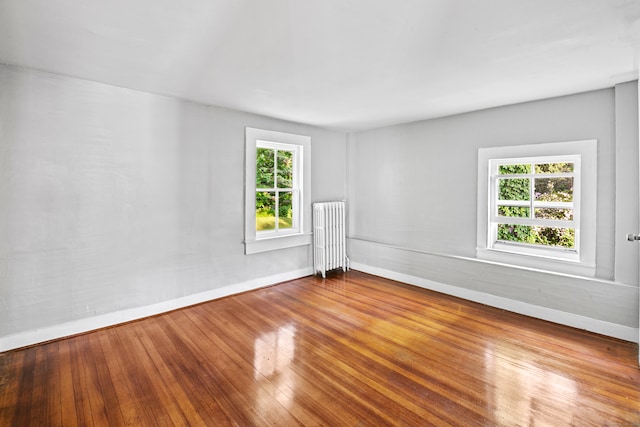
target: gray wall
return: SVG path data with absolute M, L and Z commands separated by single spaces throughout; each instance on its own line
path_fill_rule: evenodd
M 233 284 L 311 267 L 310 246 L 248 256 L 243 255 L 244 126 L 310 135 L 312 139 L 312 200 L 345 199 L 346 174 L 346 134 L 86 81 L 0 65 L 0 297 L 0 337 L 98 315 L 157 303 Z
M 353 262 L 509 299 L 630 327 L 638 327 L 638 245 L 625 244 L 623 234 L 637 229 L 638 209 L 638 102 L 637 83 L 633 82 L 610 89 L 492 109 L 351 134 L 349 140 L 350 257 Z M 577 140 L 598 139 L 597 276 L 595 280 L 533 271 L 479 262 L 476 258 L 477 148 Z

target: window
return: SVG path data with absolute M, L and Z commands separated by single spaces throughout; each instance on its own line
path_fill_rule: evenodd
M 595 274 L 595 206 L 596 182 L 595 177 L 596 141 L 578 141 L 574 142 L 483 149 L 479 150 L 478 233 L 478 257 L 563 272 L 591 275 Z
M 245 253 L 248 254 L 308 244 L 311 242 L 310 217 L 310 138 L 305 136 L 251 128 L 246 128 L 246 151 L 245 240 Z

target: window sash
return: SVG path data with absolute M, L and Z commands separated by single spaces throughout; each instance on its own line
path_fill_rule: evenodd
M 255 194 L 262 192 L 270 192 L 275 194 L 275 205 L 274 214 L 275 220 L 274 229 L 264 230 L 255 230 L 256 239 L 275 237 L 275 236 L 301 233 L 300 214 L 301 201 L 303 196 L 301 186 L 302 179 L 300 175 L 301 170 L 300 165 L 303 147 L 299 145 L 259 140 L 256 140 L 256 148 L 262 148 L 269 149 L 274 151 L 274 166 L 273 170 L 274 176 L 272 187 L 255 187 Z M 292 152 L 292 187 L 282 188 L 278 187 L 278 167 L 277 158 L 279 151 L 283 151 Z M 292 227 L 288 228 L 280 228 L 279 223 L 280 216 L 279 211 L 280 193 L 285 193 L 292 192 Z M 257 208 L 255 214 L 254 225 L 257 221 Z
M 256 238 L 265 237 L 272 237 L 275 235 L 282 235 L 296 233 L 300 232 L 299 207 L 301 204 L 301 192 L 294 189 L 257 189 L 256 194 L 260 192 L 271 192 L 275 193 L 275 228 L 267 230 L 256 230 Z M 286 193 L 291 191 L 292 195 L 292 226 L 289 228 L 280 228 L 279 223 L 280 216 L 279 215 L 279 197 L 280 193 Z
M 521 247 L 525 254 L 529 249 L 538 254 L 547 252 L 550 257 L 558 256 L 559 251 L 573 253 L 579 258 L 580 203 L 580 155 L 569 155 L 565 156 L 537 156 L 533 157 L 489 160 L 490 182 L 490 211 L 488 216 L 489 248 L 504 248 L 504 245 Z M 575 229 L 574 248 L 567 248 L 523 242 L 498 240 L 498 224 L 510 224 L 542 227 Z M 535 199 L 535 179 L 573 178 L 572 202 L 544 201 Z M 505 200 L 499 199 L 500 191 L 500 181 L 506 179 L 529 179 L 529 200 Z M 569 209 L 573 211 L 573 220 L 566 220 L 539 218 L 534 217 L 536 208 Z M 545 173 L 535 173 L 535 165 L 548 163 L 574 163 L 573 172 Z M 502 216 L 498 214 L 500 206 L 529 208 L 529 217 Z M 500 174 L 500 166 L 508 166 L 510 165 L 529 165 L 530 173 Z

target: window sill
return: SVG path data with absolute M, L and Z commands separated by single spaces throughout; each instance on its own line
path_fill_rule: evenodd
M 585 277 L 595 277 L 596 269 L 594 265 L 589 265 L 578 261 L 564 260 L 539 255 L 523 254 L 516 253 L 494 248 L 477 248 L 476 253 L 478 259 L 485 260 L 510 265 L 540 269 L 548 271 L 575 275 Z
M 266 237 L 254 240 L 244 242 L 245 246 L 245 254 L 247 255 L 288 248 L 300 246 L 309 245 L 312 243 L 312 233 L 297 233 L 299 234 L 294 234 L 270 237 Z

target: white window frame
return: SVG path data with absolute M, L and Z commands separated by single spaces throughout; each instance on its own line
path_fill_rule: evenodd
M 312 238 L 311 230 L 310 173 L 311 139 L 307 136 L 246 127 L 245 134 L 245 254 L 251 254 L 280 249 L 311 244 Z M 294 227 L 290 229 L 256 232 L 256 153 L 258 147 L 270 148 L 290 151 L 294 151 L 293 189 L 294 193 L 293 202 Z
M 595 276 L 597 183 L 596 169 L 597 163 L 597 141 L 593 140 L 501 147 L 483 148 L 478 151 L 478 203 L 477 256 L 482 259 L 558 272 L 588 276 Z M 521 202 L 531 208 L 532 216 L 534 205 L 541 206 L 569 208 L 574 210 L 574 221 L 559 221 L 525 218 L 501 217 L 497 215 L 498 195 L 497 181 L 498 177 L 503 178 L 510 175 L 497 175 L 499 165 L 510 164 L 537 163 L 542 162 L 548 163 L 559 162 L 574 162 L 574 182 L 573 203 L 536 203 L 532 201 Z M 497 240 L 497 224 L 506 222 L 527 225 L 562 226 L 575 229 L 575 249 L 570 249 L 501 241 Z M 534 171 L 530 174 L 521 174 L 510 176 L 530 178 L 533 183 Z M 554 177 L 551 173 L 543 177 Z

